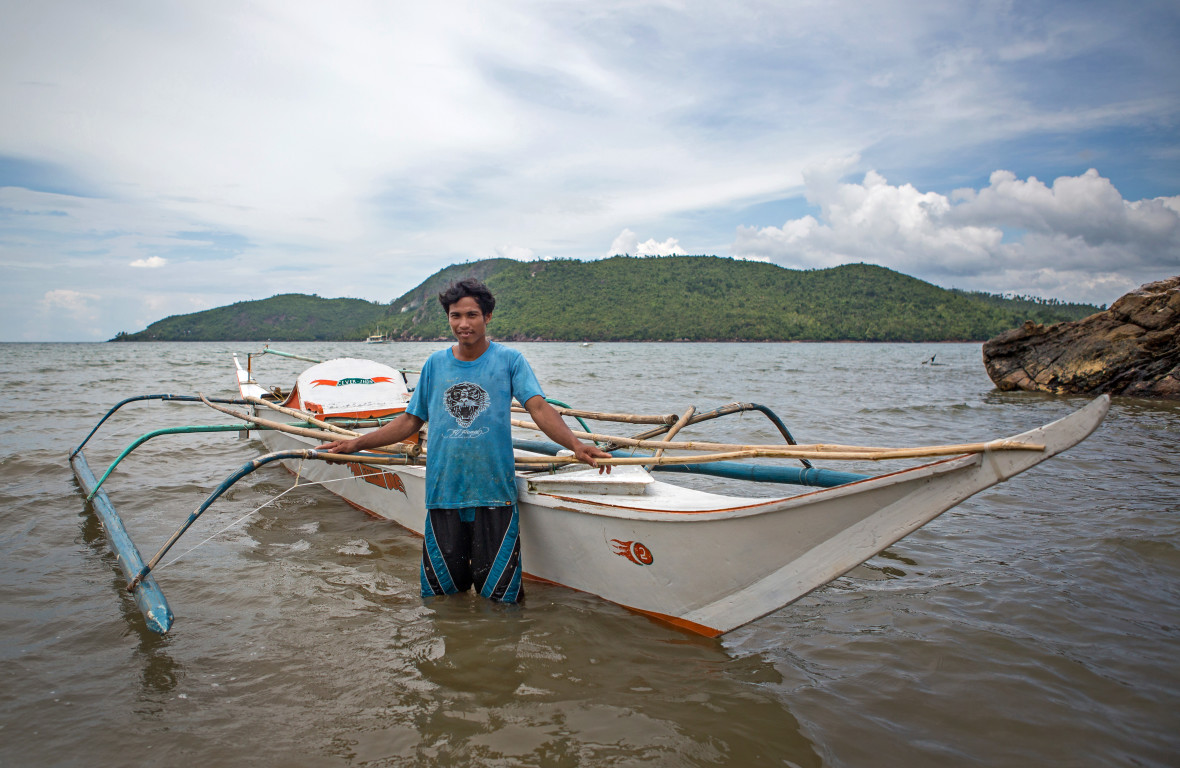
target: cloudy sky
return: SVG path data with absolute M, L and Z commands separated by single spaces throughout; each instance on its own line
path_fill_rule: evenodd
M 1107 303 L 1141 283 L 1180 272 L 1180 7 L 1174 0 L 1122 2 L 897 0 L 740 2 L 425 2 L 278 0 L 182 3 L 0 0 L 0 340 L 101 340 L 173 315 L 291 291 L 390 301 L 447 264 L 491 257 L 597 259 L 613 254 L 707 254 L 766 260 L 791 268 L 819 268 L 863 260 L 949 287 Z

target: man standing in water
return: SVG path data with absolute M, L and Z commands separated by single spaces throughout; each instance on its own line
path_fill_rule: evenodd
M 430 356 L 423 367 L 415 392 L 405 412 L 392 422 L 366 435 L 319 446 L 320 451 L 348 453 L 404 441 L 430 421 L 427 456 L 425 536 L 421 568 L 422 596 L 464 592 L 473 585 L 484 597 L 503 602 L 518 602 L 521 592 L 519 525 L 509 409 L 513 398 L 522 403 L 538 426 L 551 439 L 571 451 L 578 460 L 596 468 L 598 458 L 611 458 L 606 452 L 578 440 L 545 398 L 530 366 L 520 352 L 487 340 L 486 330 L 496 299 L 481 282 L 470 278 L 451 284 L 439 297 L 457 343 Z

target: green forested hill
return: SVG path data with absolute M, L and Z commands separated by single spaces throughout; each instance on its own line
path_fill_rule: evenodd
M 807 271 L 788 270 L 772 264 L 702 256 L 616 258 L 587 262 L 561 260 L 525 263 L 502 259 L 450 266 L 389 305 L 389 316 L 378 323 L 381 330 L 403 339 L 449 338 L 449 330 L 435 296 L 448 281 L 470 274 L 484 280 L 498 299 L 490 334 L 505 340 L 825 340 L 896 341 L 983 340 L 1030 320 L 1043 323 L 1079 318 L 1098 311 L 1098 307 L 1002 297 L 947 290 L 885 268 L 862 264 Z
M 140 332 L 131 334 L 121 333 L 113 341 L 191 341 L 285 340 L 289 341 L 363 339 L 375 322 L 386 314 L 387 306 L 358 299 L 328 299 L 300 294 L 282 294 L 263 300 L 238 302 L 232 305 L 185 315 L 174 315 L 152 324 Z
M 555 260 L 526 263 L 508 259 L 494 259 L 448 266 L 390 304 L 289 294 L 161 320 L 136 334 L 120 334 L 117 340 L 359 340 L 378 330 L 401 339 L 447 339 L 451 335 L 436 295 L 451 281 L 470 275 L 485 281 L 498 299 L 490 334 L 502 340 L 726 340 L 907 341 L 984 340 L 1031 320 L 1042 324 L 1077 319 L 1098 311 L 1098 307 L 944 289 L 886 268 L 861 264 L 818 270 L 789 270 L 772 264 L 706 256 L 617 257 L 596 261 Z

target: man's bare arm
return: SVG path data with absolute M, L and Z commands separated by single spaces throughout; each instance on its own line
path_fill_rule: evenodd
M 596 459 L 612 457 L 594 445 L 587 445 L 575 437 L 560 415 L 541 396 L 537 395 L 529 399 L 524 405 L 537 425 L 550 439 L 573 452 L 576 459 L 593 467 L 598 467 L 600 472 L 610 472 L 610 466 L 599 467 Z
M 396 419 L 371 432 L 349 440 L 340 440 L 317 446 L 317 450 L 332 453 L 350 454 L 359 451 L 401 442 L 418 432 L 424 422 L 419 417 L 406 413 L 402 413 Z

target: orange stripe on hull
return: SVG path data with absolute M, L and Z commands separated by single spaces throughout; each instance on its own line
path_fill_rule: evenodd
M 652 611 L 623 606 L 628 609 L 648 616 L 696 634 L 712 638 L 720 637 L 723 631 L 687 620 Z
M 716 638 L 723 634 L 723 631 L 697 623 L 657 612 L 637 608 L 608 600 L 599 596 L 594 596 L 633 612 L 646 616 L 689 632 L 711 638 Z M 592 594 L 565 584 L 531 574 L 526 571 L 523 575 L 529 580 L 576 591 L 586 594 Z

